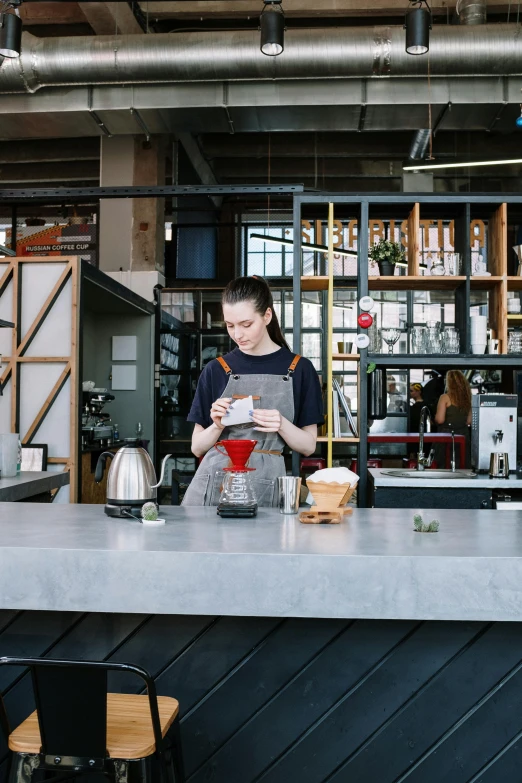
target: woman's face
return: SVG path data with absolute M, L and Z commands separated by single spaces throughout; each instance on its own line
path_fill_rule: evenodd
M 231 338 L 236 342 L 240 349 L 246 351 L 254 349 L 259 345 L 266 336 L 267 332 L 266 329 L 272 318 L 272 312 L 269 307 L 263 316 L 255 310 L 252 302 L 245 301 L 232 305 L 227 304 L 223 305 L 223 313 L 228 332 Z
M 410 387 L 410 397 L 415 401 L 421 399 L 421 390 L 418 389 L 414 387 Z

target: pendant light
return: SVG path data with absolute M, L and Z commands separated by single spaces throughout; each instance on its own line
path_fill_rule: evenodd
M 260 48 L 262 53 L 269 56 L 276 56 L 282 53 L 284 49 L 285 16 L 281 4 L 282 0 L 264 0 L 264 5 L 263 10 L 260 16 Z
M 406 36 L 405 47 L 407 53 L 413 55 L 421 55 L 426 54 L 429 50 L 429 41 L 431 25 L 431 13 L 428 5 L 427 0 L 411 0 L 409 9 L 406 14 L 405 23 Z
M 21 49 L 22 27 L 22 21 L 15 11 L 12 13 L 4 12 L 0 14 L 0 55 L 7 58 L 16 58 L 20 56 Z
M 521 112 L 519 117 L 516 120 L 516 124 L 518 127 L 522 127 L 522 105 L 521 103 L 520 108 Z

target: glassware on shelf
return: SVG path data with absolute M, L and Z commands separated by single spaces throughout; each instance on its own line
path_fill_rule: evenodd
M 514 329 L 509 332 L 508 339 L 508 353 L 522 353 L 522 331 L 518 329 Z
M 434 276 L 444 276 L 446 273 L 445 267 L 442 259 L 439 254 L 433 261 L 431 268 L 430 274 Z
M 431 354 L 441 353 L 441 337 L 440 322 L 436 321 L 427 321 L 426 326 L 426 352 Z
M 442 353 L 454 354 L 460 352 L 460 341 L 459 330 L 453 326 L 446 326 L 442 335 Z
M 381 329 L 381 336 L 383 340 L 387 343 L 388 347 L 388 352 L 390 355 L 393 354 L 393 347 L 399 339 L 401 335 L 401 330 L 396 328 L 391 328 L 387 329 Z
M 367 334 L 369 338 L 370 342 L 368 348 L 369 353 L 381 353 L 382 343 L 380 337 L 380 332 L 375 322 L 367 329 Z
M 413 326 L 411 333 L 411 347 L 412 353 L 417 354 L 423 354 L 427 353 L 427 335 L 425 326 Z
M 461 256 L 459 253 L 449 252 L 444 253 L 444 261 L 445 271 L 447 275 L 452 276 L 459 276 L 461 273 Z

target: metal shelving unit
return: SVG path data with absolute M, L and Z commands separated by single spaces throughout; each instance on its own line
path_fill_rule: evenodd
M 330 227 L 328 234 L 331 242 L 334 210 L 357 220 L 358 226 L 369 227 L 371 218 L 403 216 L 408 231 L 407 274 L 388 277 L 370 276 L 368 262 L 369 230 L 359 231 L 357 246 L 357 278 L 333 277 L 332 273 L 315 276 L 303 275 L 302 254 L 303 244 L 294 241 L 293 295 L 296 302 L 301 300 L 301 291 L 329 291 L 329 298 L 332 290 L 355 289 L 359 298 L 374 291 L 391 292 L 437 291 L 455 293 L 455 323 L 461 336 L 461 353 L 429 355 L 409 354 L 371 354 L 365 349 L 359 353 L 359 378 L 358 423 L 360 438 L 356 439 L 359 465 L 366 465 L 368 456 L 367 431 L 367 371 L 369 362 L 381 367 L 406 368 L 422 368 L 453 367 L 465 370 L 477 368 L 518 369 L 522 368 L 522 355 L 507 354 L 508 327 L 518 325 L 522 320 L 522 316 L 507 316 L 507 291 L 522 291 L 522 277 L 508 276 L 508 225 L 511 217 L 515 216 L 514 222 L 522 223 L 522 196 L 501 194 L 387 194 L 298 194 L 294 195 L 293 235 L 300 238 L 303 213 L 309 220 L 316 214 L 324 222 L 328 216 Z M 454 222 L 454 250 L 462 256 L 462 270 L 459 276 L 426 276 L 421 274 L 419 238 L 422 220 L 443 218 Z M 477 355 L 471 353 L 470 332 L 470 311 L 474 293 L 483 291 L 488 296 L 490 325 L 500 342 L 500 355 Z M 472 276 L 470 228 L 477 216 L 488 220 L 488 251 L 490 276 Z M 294 308 L 294 351 L 300 352 L 302 333 L 300 309 Z M 332 457 L 332 443 L 349 442 L 348 438 L 334 439 L 329 431 L 328 436 L 319 438 L 317 442 L 327 444 L 329 461 Z M 330 316 L 328 331 L 328 381 L 331 377 L 334 355 L 331 351 L 332 339 Z M 366 495 L 366 471 L 362 471 L 359 486 L 359 503 L 364 506 Z M 299 455 L 294 455 L 294 474 L 299 471 Z M 328 270 L 332 270 L 333 248 L 330 246 Z M 331 415 L 331 401 L 328 406 Z

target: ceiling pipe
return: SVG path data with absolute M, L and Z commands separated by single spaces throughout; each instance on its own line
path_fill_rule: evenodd
M 487 19 L 487 0 L 458 0 L 456 10 L 459 17 L 460 24 L 465 25 L 481 25 L 486 23 Z
M 15 60 L 4 61 L 0 69 L 0 93 L 35 92 L 43 87 L 191 82 L 393 76 L 426 77 L 428 59 L 409 56 L 404 49 L 404 29 L 398 26 L 288 30 L 284 55 L 274 58 L 260 56 L 257 31 L 205 32 L 146 35 L 39 38 L 24 33 L 21 56 Z M 522 50 L 519 24 L 495 24 L 491 25 L 434 25 L 430 41 L 430 70 L 432 76 L 522 75 Z
M 431 132 L 430 129 L 420 129 L 416 131 L 412 141 L 409 155 L 409 159 L 416 160 L 424 159 L 429 144 Z

